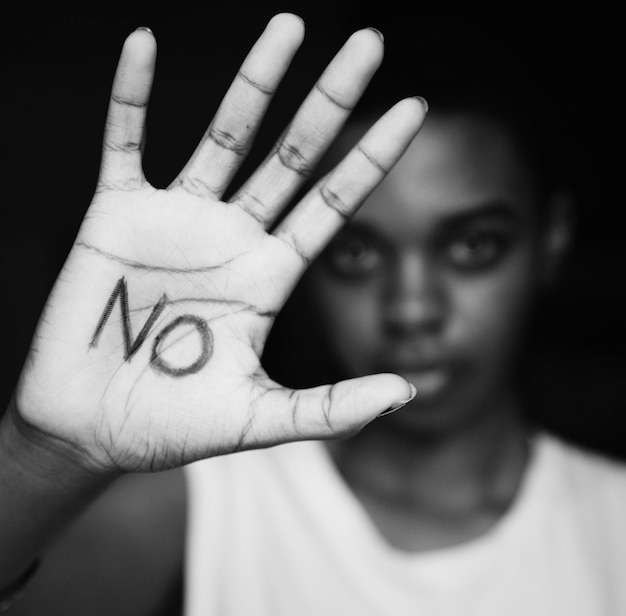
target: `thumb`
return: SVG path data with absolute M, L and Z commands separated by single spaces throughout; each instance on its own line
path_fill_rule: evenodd
M 303 440 L 324 439 L 348 436 L 357 432 L 379 416 L 398 410 L 414 398 L 416 394 L 415 387 L 396 374 L 378 374 L 343 381 L 330 385 L 319 386 L 311 389 L 293 390 L 279 386 L 270 389 L 257 409 L 258 416 L 265 419 L 256 425 L 264 425 L 268 431 L 266 435 L 256 434 L 258 440 L 275 443 Z

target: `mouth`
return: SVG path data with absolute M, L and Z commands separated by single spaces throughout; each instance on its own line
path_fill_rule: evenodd
M 449 362 L 411 362 L 399 361 L 387 363 L 380 367 L 385 371 L 392 372 L 400 375 L 415 386 L 417 390 L 417 395 L 414 401 L 415 403 L 431 401 L 443 395 L 449 388 L 455 377 L 458 367 Z
M 435 368 L 431 369 L 414 371 L 402 371 L 400 374 L 416 387 L 417 393 L 416 400 L 432 399 L 441 394 L 446 388 L 451 380 L 452 376 L 450 370 L 443 368 Z

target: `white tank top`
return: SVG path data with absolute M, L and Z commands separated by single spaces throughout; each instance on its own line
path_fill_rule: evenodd
M 388 545 L 336 470 L 323 445 L 316 442 L 295 443 L 258 451 L 241 453 L 192 464 L 188 469 L 190 498 L 184 616 L 626 616 L 626 467 L 585 453 L 544 434 L 534 443 L 532 459 L 514 505 L 488 534 L 456 547 L 416 554 L 402 552 Z

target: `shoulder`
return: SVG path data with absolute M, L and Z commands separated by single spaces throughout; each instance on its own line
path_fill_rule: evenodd
M 552 435 L 542 435 L 539 439 L 538 448 L 544 470 L 552 474 L 556 489 L 566 494 L 580 506 L 585 506 L 601 512 L 603 516 L 621 515 L 626 520 L 626 461 L 612 457 L 602 452 L 585 448 Z
M 198 481 L 231 482 L 234 477 L 239 476 L 243 479 L 253 480 L 266 473 L 273 475 L 284 470 L 288 472 L 303 472 L 325 463 L 325 449 L 322 443 L 318 441 L 297 441 L 265 448 L 243 451 L 199 461 L 186 467 L 187 478 L 193 492 Z
M 626 482 L 626 460 L 613 457 L 603 452 L 584 447 L 551 434 L 542 434 L 539 438 L 539 447 L 545 451 L 546 456 L 551 462 L 560 466 L 572 476 L 579 477 L 583 480 L 598 480 L 604 482 L 616 482 L 621 483 Z

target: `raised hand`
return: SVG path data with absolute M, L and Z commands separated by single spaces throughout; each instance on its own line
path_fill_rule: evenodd
M 395 163 L 419 129 L 425 112 L 419 99 L 404 99 L 383 116 L 334 170 L 314 186 L 278 225 L 276 221 L 341 127 L 382 59 L 383 44 L 376 30 L 361 30 L 352 36 L 329 65 L 264 163 L 228 202 L 220 200 L 248 149 L 272 96 L 303 38 L 303 23 L 292 14 L 274 16 L 247 57 L 196 151 L 170 188 L 158 191 L 143 176 L 141 157 L 145 118 L 157 50 L 152 33 L 139 29 L 126 39 L 115 76 L 105 131 L 101 170 L 97 189 L 71 251 L 44 309 L 16 392 L 15 409 L 23 428 L 73 451 L 87 468 L 101 472 L 160 470 L 218 454 L 301 439 L 326 438 L 356 431 L 383 411 L 411 395 L 410 386 L 397 375 L 379 375 L 307 390 L 291 391 L 270 380 L 259 360 L 272 321 L 307 265 Z

